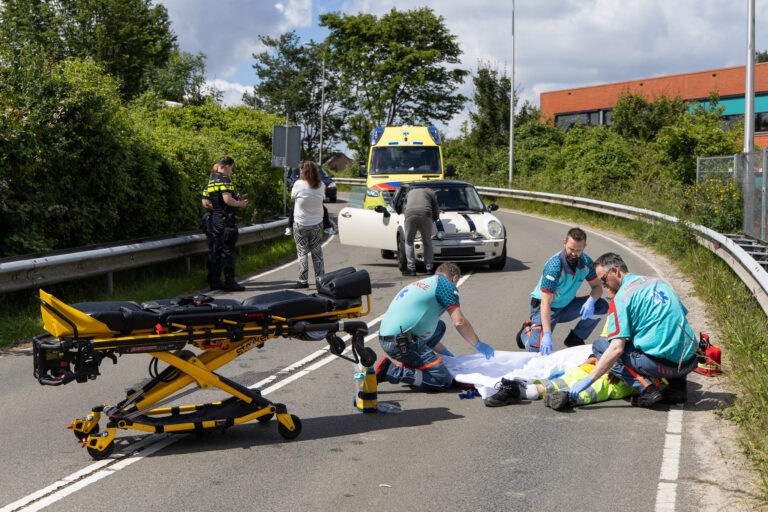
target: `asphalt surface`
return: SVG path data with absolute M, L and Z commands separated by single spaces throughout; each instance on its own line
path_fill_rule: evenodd
M 398 414 L 362 414 L 353 407 L 355 365 L 319 352 L 326 343 L 275 338 L 224 366 L 219 372 L 249 386 L 278 375 L 262 389 L 270 400 L 287 404 L 289 412 L 300 417 L 304 428 L 299 438 L 287 442 L 278 434 L 276 421 L 235 426 L 220 434 L 166 436 L 118 430 L 118 452 L 111 458 L 96 464 L 65 427 L 73 418 L 84 416 L 92 406 L 121 400 L 126 389 L 147 377 L 148 355 L 122 355 L 117 366 L 105 361 L 98 380 L 57 387 L 40 386 L 33 377 L 31 351 L 16 352 L 0 356 L 0 427 L 3 434 L 0 446 L 0 511 L 11 510 L 162 510 L 450 510 L 454 511 L 649 510 L 656 507 L 670 409 L 649 410 L 631 407 L 627 401 L 607 402 L 566 412 L 551 411 L 541 401 L 490 409 L 480 399 L 462 400 L 459 388 L 443 393 L 425 393 L 386 383 L 379 386 L 379 401 L 395 401 L 406 410 Z M 504 270 L 466 269 L 469 276 L 460 287 L 462 309 L 482 339 L 498 350 L 518 351 L 513 335 L 528 315 L 528 295 L 537 283 L 545 260 L 561 248 L 567 224 L 500 210 L 497 214 L 508 230 L 508 259 Z M 398 290 L 410 281 L 398 272 L 395 260 L 382 260 L 378 250 L 341 246 L 333 236 L 324 248 L 326 271 L 351 265 L 369 271 L 373 286 L 371 313 L 363 318 L 376 334 L 379 319 Z M 246 292 L 218 296 L 241 298 L 291 286 L 298 274 L 296 261 L 247 281 Z M 657 274 L 640 255 L 590 231 L 586 252 L 594 258 L 609 250 L 622 254 L 634 274 Z M 450 326 L 443 342 L 456 356 L 474 351 Z M 198 391 L 181 402 L 202 404 L 226 397 L 218 391 Z M 560 324 L 555 332 L 555 349 L 561 348 L 568 326 Z M 333 217 L 345 205 L 341 197 L 338 204 L 327 204 Z M 150 445 L 145 451 L 131 452 L 137 441 Z M 671 510 L 691 510 L 695 507 L 673 502 Z M 368 343 L 379 355 L 383 354 L 375 338 Z M 309 364 L 295 364 L 315 353 Z

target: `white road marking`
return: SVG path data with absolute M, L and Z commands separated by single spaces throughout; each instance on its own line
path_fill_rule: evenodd
M 40 510 L 152 454 L 185 437 L 185 435 L 152 434 L 123 450 L 131 455 L 121 454 L 92 464 L 46 487 L 1 508 L 0 512 L 30 512 Z M 290 376 L 261 391 L 262 397 L 338 359 L 335 355 L 330 355 L 312 364 L 305 369 L 296 371 L 329 351 L 326 347 L 313 353 L 257 383 L 248 388 L 258 388 L 276 380 L 285 374 Z M 290 262 L 283 266 L 252 277 L 251 279 L 258 278 L 295 263 Z M 456 286 L 461 286 L 473 273 L 469 272 L 460 279 Z M 378 330 L 365 337 L 365 343 L 378 337 Z M 379 323 L 384 315 L 381 315 L 367 324 L 369 328 Z M 351 351 L 351 346 L 345 349 L 345 353 Z

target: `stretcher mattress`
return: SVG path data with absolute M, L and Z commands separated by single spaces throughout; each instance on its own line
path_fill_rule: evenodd
M 71 304 L 70 306 L 107 326 L 112 331 L 123 334 L 141 331 L 153 331 L 159 328 L 166 329 L 172 325 L 189 327 L 219 325 L 223 322 L 250 322 L 277 317 L 289 319 L 341 311 L 361 306 L 362 296 L 371 293 L 370 278 L 366 270 L 355 271 L 352 267 L 320 276 L 318 287 L 319 293 L 308 295 L 297 291 L 285 290 L 250 297 L 242 301 L 206 296 L 155 300 L 141 303 L 125 301 L 89 302 Z

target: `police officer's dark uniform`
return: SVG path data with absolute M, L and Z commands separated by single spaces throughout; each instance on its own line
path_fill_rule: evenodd
M 230 291 L 242 291 L 246 288 L 237 283 L 234 278 L 235 264 L 235 246 L 238 238 L 237 217 L 236 208 L 228 206 L 224 200 L 224 193 L 230 193 L 235 200 L 241 197 L 231 189 L 231 179 L 220 171 L 215 173 L 209 182 L 206 191 L 213 207 L 210 222 L 210 226 L 213 233 L 213 251 L 209 253 L 209 273 L 208 278 L 211 289 L 222 289 Z M 221 284 L 220 277 L 222 270 L 226 281 Z
M 207 259 L 207 281 L 211 284 L 217 284 L 218 289 L 224 286 L 220 281 L 220 275 L 213 275 L 214 263 L 214 244 L 215 238 L 212 221 L 213 212 L 207 208 L 201 219 L 201 226 L 203 231 L 206 236 L 208 250 Z M 210 202 L 210 198 L 208 194 L 208 187 L 210 187 L 213 181 L 212 177 L 203 189 L 202 194 L 202 200 Z

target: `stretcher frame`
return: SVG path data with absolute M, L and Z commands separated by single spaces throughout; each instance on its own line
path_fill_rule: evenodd
M 128 335 L 113 332 L 109 327 L 40 290 L 41 311 L 47 333 L 34 338 L 35 376 L 41 384 L 57 386 L 73 381 L 82 382 L 95 379 L 100 375 L 99 367 L 105 358 L 117 363 L 117 355 L 145 353 L 169 365 L 140 388 L 128 391 L 126 398 L 112 406 L 105 404 L 95 406 L 84 418 L 76 418 L 69 426 L 94 460 L 109 457 L 114 451 L 116 431 L 120 429 L 154 433 L 179 433 L 221 430 L 255 420 L 266 424 L 276 415 L 279 435 L 288 440 L 296 438 L 301 433 L 301 420 L 289 412 L 284 404 L 272 402 L 263 397 L 258 389 L 248 388 L 214 372 L 254 348 L 262 348 L 268 339 L 282 337 L 293 337 L 306 340 L 313 339 L 310 335 L 325 331 L 331 354 L 370 367 L 376 362 L 376 354 L 363 344 L 368 328 L 366 323 L 355 319 L 370 313 L 370 293 L 350 308 L 288 318 L 270 314 L 258 307 L 244 308 L 234 314 L 235 320 L 212 316 L 209 323 L 186 325 L 173 320 L 165 327 L 158 324 L 153 331 L 132 332 Z M 158 407 L 199 389 L 218 389 L 230 395 L 225 401 L 170 407 Z M 347 345 L 336 333 L 345 332 L 351 336 L 352 357 L 342 355 Z M 99 423 L 103 414 L 107 417 L 106 430 L 100 432 Z M 203 351 L 198 355 L 187 349 L 188 344 Z

